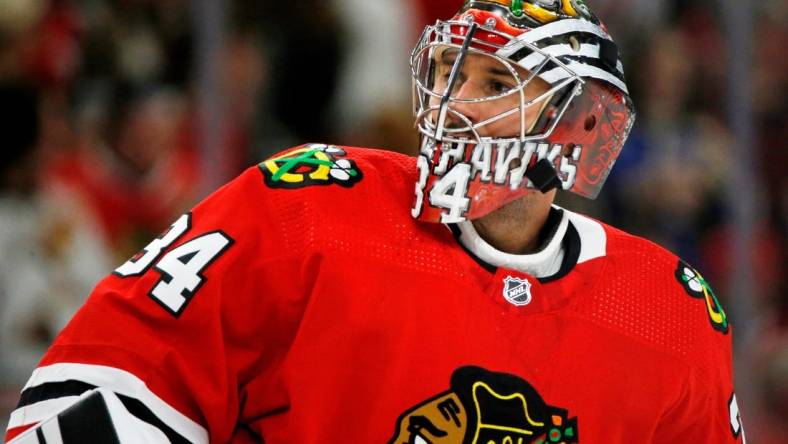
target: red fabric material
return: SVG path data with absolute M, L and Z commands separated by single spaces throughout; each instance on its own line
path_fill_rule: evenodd
M 346 149 L 365 177 L 351 188 L 334 185 L 286 189 L 268 189 L 258 168 L 252 168 L 192 210 L 192 227 L 173 247 L 218 229 L 236 242 L 201 273 L 205 281 L 177 319 L 165 311 L 149 294 L 162 275 L 153 267 L 139 277 L 105 278 L 41 363 L 78 362 L 113 366 L 135 373 L 163 400 L 209 430 L 211 442 L 249 442 L 259 435 L 268 443 L 385 442 L 392 438 L 400 414 L 449 389 L 452 373 L 461 366 L 472 365 L 517 376 L 531 385 L 546 404 L 566 411 L 567 418 L 577 418 L 580 442 L 607 443 L 739 442 L 730 431 L 727 403 L 732 393 L 731 336 L 711 329 L 703 300 L 690 297 L 673 276 L 678 258 L 653 244 L 605 226 L 607 255 L 578 264 L 563 278 L 543 283 L 509 269 L 489 274 L 462 249 L 443 225 L 418 223 L 409 218 L 416 172 L 413 158 L 371 150 Z M 510 275 L 531 281 L 534 301 L 523 309 L 502 298 L 502 279 Z

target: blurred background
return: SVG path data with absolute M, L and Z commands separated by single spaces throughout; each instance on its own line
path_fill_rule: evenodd
M 278 150 L 309 141 L 384 148 L 414 154 L 418 144 L 410 116 L 409 52 L 424 25 L 456 11 L 461 0 L 330 0 L 270 1 L 232 0 L 0 0 L 0 425 L 2 429 L 26 379 L 46 347 L 101 278 L 134 253 L 211 190 Z M 788 63 L 783 46 L 788 39 L 788 2 L 782 0 L 750 2 L 718 1 L 587 0 L 620 45 L 638 114 L 636 126 L 600 198 L 594 202 L 563 195 L 562 204 L 664 245 L 701 270 L 715 288 L 734 325 L 737 393 L 750 443 L 784 443 L 788 432 L 788 300 L 786 244 L 788 237 L 788 96 Z

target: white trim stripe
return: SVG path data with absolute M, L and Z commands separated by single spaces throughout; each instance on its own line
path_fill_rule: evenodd
M 78 396 L 68 396 L 55 399 L 44 400 L 34 404 L 16 409 L 11 413 L 7 430 L 28 425 L 33 424 L 49 419 L 70 406 L 81 398 Z
M 208 444 L 208 433 L 206 429 L 168 404 L 151 391 L 144 382 L 134 375 L 126 371 L 106 366 L 72 363 L 61 363 L 37 368 L 22 391 L 47 383 L 75 380 L 96 386 L 108 389 L 120 395 L 126 396 L 139 400 L 160 419 L 175 431 L 191 442 L 197 444 Z M 45 419 L 38 417 L 31 419 L 31 413 L 43 408 L 38 405 L 70 398 L 74 398 L 71 402 L 79 397 L 67 397 L 54 400 L 47 400 L 23 407 L 13 412 L 9 428 L 23 426 Z M 54 413 L 48 408 L 49 416 L 63 409 L 59 408 Z
M 551 56 L 556 57 L 571 55 L 595 58 L 599 57 L 599 45 L 582 44 L 577 52 L 572 49 L 571 45 L 567 44 L 558 44 L 547 47 L 541 49 L 541 51 Z M 537 52 L 535 52 L 517 62 L 519 65 L 530 70 L 544 60 L 545 56 Z
M 548 277 L 558 272 L 562 263 L 564 255 L 562 244 L 569 222 L 565 210 L 553 236 L 544 248 L 536 253 L 519 255 L 502 252 L 485 241 L 478 233 L 471 221 L 464 221 L 457 224 L 460 229 L 460 242 L 469 250 L 486 263 L 527 273 L 537 278 Z
M 580 32 L 593 34 L 603 39 L 613 41 L 612 37 L 600 27 L 586 20 L 574 19 L 565 19 L 553 22 L 528 31 L 516 37 L 512 42 L 525 42 L 533 44 L 543 39 L 565 34 L 572 32 Z M 501 51 L 507 50 L 510 45 L 506 45 Z M 518 50 L 520 45 L 516 45 Z
M 580 49 L 576 51 L 568 44 L 558 44 L 547 47 L 541 49 L 541 51 L 556 58 L 564 56 L 579 56 L 599 59 L 599 45 L 595 44 L 581 44 Z M 537 52 L 533 52 L 516 63 L 520 66 L 530 70 L 539 65 L 544 60 L 545 56 Z M 623 65 L 619 60 L 617 63 L 617 70 L 623 74 Z
M 573 76 L 573 74 L 582 77 L 591 77 L 606 81 L 612 84 L 628 95 L 628 90 L 626 84 L 618 78 L 604 70 L 593 66 L 577 62 L 571 62 L 566 65 L 571 72 L 567 71 L 562 66 L 538 75 L 545 81 L 552 84 L 559 81 Z
M 56 416 L 42 424 L 41 429 L 43 435 L 46 440 L 46 444 L 63 444 L 59 423 L 57 416 Z
M 577 263 L 579 264 L 606 255 L 606 249 L 607 237 L 603 226 L 599 223 L 585 216 L 563 209 L 580 236 L 581 248 Z
M 141 420 L 136 417 L 127 410 L 115 393 L 106 389 L 102 388 L 92 391 L 99 393 L 105 402 L 115 431 L 122 443 L 126 442 L 133 443 L 137 442 L 154 443 L 171 443 L 164 432 L 155 426 Z M 46 444 L 50 444 L 48 440 Z

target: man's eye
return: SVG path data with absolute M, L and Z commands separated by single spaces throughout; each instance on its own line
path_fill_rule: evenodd
M 434 81 L 439 84 L 443 84 L 443 85 L 447 84 L 450 74 L 449 72 L 443 72 L 439 71 L 435 73 Z
M 510 90 L 511 86 L 499 81 L 492 81 L 490 84 L 490 89 L 493 93 L 498 94 L 500 94 Z

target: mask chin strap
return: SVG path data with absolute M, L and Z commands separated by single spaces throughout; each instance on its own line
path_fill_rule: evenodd
M 446 89 L 441 99 L 439 114 L 434 137 L 436 141 L 442 141 L 444 131 L 444 127 L 451 95 L 458 77 L 462 68 L 471 43 L 475 33 L 478 28 L 478 24 L 473 21 L 468 28 L 464 42 L 452 68 Z
M 538 189 L 543 193 L 546 193 L 555 188 L 559 188 L 562 184 L 552 163 L 545 158 L 539 161 L 526 171 L 525 175 L 534 185 Z

